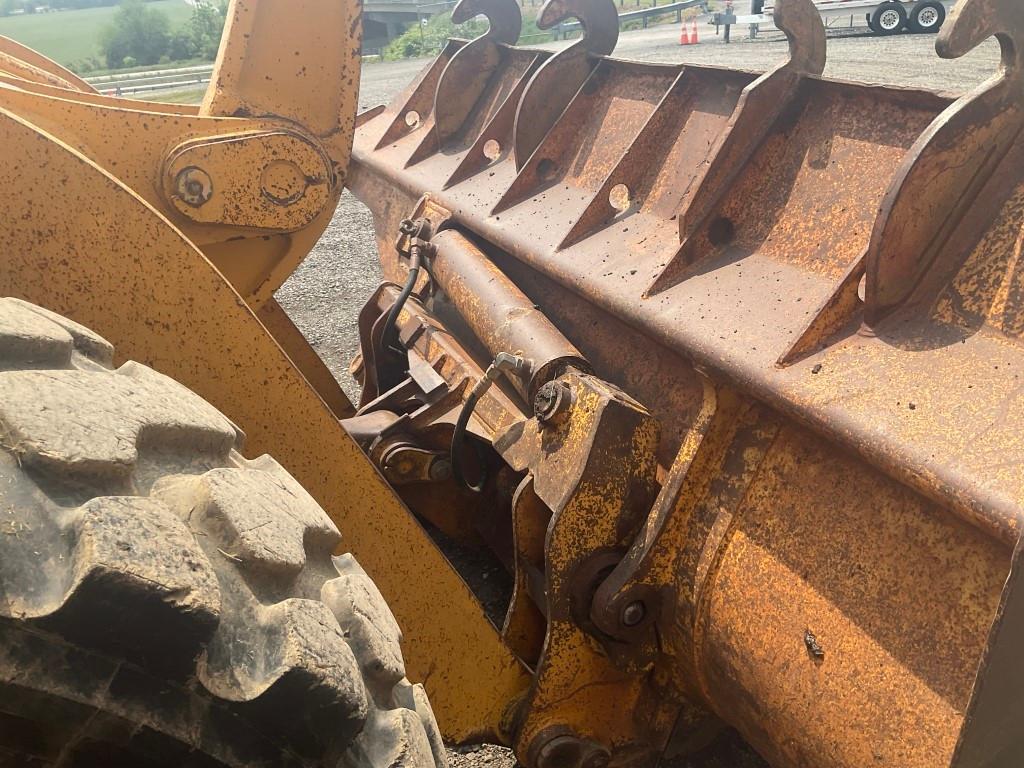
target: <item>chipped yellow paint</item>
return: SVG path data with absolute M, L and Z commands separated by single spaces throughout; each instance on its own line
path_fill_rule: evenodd
M 248 435 L 247 454 L 272 453 L 316 497 L 343 531 L 344 547 L 354 553 L 382 590 L 403 629 L 409 678 L 424 681 L 445 736 L 454 741 L 500 737 L 509 702 L 520 696 L 530 681 L 466 586 L 337 421 L 337 414 L 348 410 L 312 359 L 305 339 L 274 313 L 273 292 L 309 251 L 331 219 L 345 179 L 355 115 L 359 66 L 360 10 L 356 2 L 235 0 L 209 95 L 200 110 L 114 99 L 81 90 L 43 62 L 27 55 L 5 68 L 0 50 L 0 200 L 5 213 L 0 242 L 6 260 L 0 274 L 0 294 L 23 298 L 75 318 L 113 341 L 123 356 L 145 362 L 185 383 L 228 415 Z M 167 162 L 175 147 L 200 141 L 203 171 L 218 184 L 224 216 L 189 217 L 176 206 L 167 174 L 183 170 Z M 294 195 L 280 136 L 305 144 L 320 167 L 308 176 L 319 180 L 316 196 Z M 282 207 L 312 202 L 299 216 L 264 215 L 268 189 Z M 221 138 L 256 134 L 245 149 L 217 147 Z M 322 398 L 289 358 L 290 353 L 321 387 Z M 255 315 L 256 309 L 281 336 L 276 340 Z M 244 227 L 233 215 L 246 204 Z

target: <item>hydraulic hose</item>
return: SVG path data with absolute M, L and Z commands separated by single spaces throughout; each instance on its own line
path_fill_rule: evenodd
M 381 346 L 397 351 L 401 351 L 399 343 L 392 343 L 392 339 L 400 313 L 411 294 L 418 278 L 422 260 L 419 246 L 415 246 L 410 249 L 410 266 L 408 276 L 401 292 L 387 315 L 381 337 Z
M 466 476 L 463 465 L 466 433 L 469 421 L 479 401 L 502 373 L 514 374 L 521 377 L 528 375 L 530 371 L 530 363 L 522 357 L 503 352 L 498 354 L 468 395 L 460 411 L 452 437 L 451 446 L 451 455 L 452 473 L 457 483 L 470 490 L 478 493 L 482 491 L 487 479 L 486 466 L 483 455 L 480 454 L 481 476 L 475 483 L 471 483 Z
M 478 493 L 483 490 L 487 477 L 486 466 L 480 451 L 478 454 L 481 471 L 479 479 L 474 483 L 467 479 L 463 466 L 463 462 L 466 428 L 478 402 L 483 393 L 478 391 L 479 383 L 470 393 L 462 407 L 454 429 L 451 445 L 451 458 L 452 474 L 458 484 L 468 489 Z M 481 382 L 486 380 L 481 378 Z

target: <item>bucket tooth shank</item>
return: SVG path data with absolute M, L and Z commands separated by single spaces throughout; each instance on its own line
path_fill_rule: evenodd
M 384 114 L 387 118 L 386 128 L 377 140 L 375 149 L 381 149 L 407 136 L 415 130 L 432 130 L 434 115 L 434 100 L 438 84 L 443 72 L 457 51 L 463 47 L 464 41 L 450 40 L 438 56 L 405 91 L 393 103 L 394 109 L 389 108 Z
M 444 189 L 469 179 L 495 163 L 510 158 L 516 111 L 523 92 L 533 74 L 546 58 L 547 54 L 543 52 L 531 52 L 531 58 L 523 65 L 523 74 L 517 76 L 507 93 L 499 102 L 493 112 L 487 118 L 472 144 L 459 161 L 458 165 L 443 185 Z
M 609 55 L 614 49 L 618 39 L 619 26 L 617 12 L 612 0 L 546 0 L 536 21 L 539 29 L 549 29 L 569 18 L 577 18 L 583 26 L 583 36 L 568 48 L 550 57 L 532 77 L 520 101 L 515 120 L 513 153 L 517 170 L 521 169 L 596 65 L 598 57 Z
M 886 195 L 867 251 L 866 311 L 868 322 L 875 323 L 905 304 L 928 304 L 959 270 L 965 255 L 992 223 L 992 216 L 1012 193 L 1020 178 L 1015 170 L 1024 160 L 1024 51 L 1024 4 L 991 0 L 963 0 L 956 5 L 936 42 L 937 53 L 947 59 L 965 55 L 994 34 L 1002 45 L 1002 68 L 995 76 L 947 108 L 912 147 Z
M 464 23 L 479 14 L 485 15 L 489 24 L 488 32 L 462 47 L 451 59 L 443 72 L 436 91 L 434 111 L 435 117 L 433 132 L 438 148 L 452 139 L 473 111 L 504 55 L 501 45 L 514 45 L 519 38 L 522 21 L 519 6 L 500 0 L 461 0 L 452 13 L 452 23 Z
M 809 76 L 820 76 L 824 69 L 826 57 L 825 30 L 819 10 L 806 0 L 778 0 L 773 13 L 775 25 L 785 33 L 789 46 L 789 58 L 785 62 L 756 80 L 743 91 L 728 124 L 723 131 L 701 172 L 695 174 L 690 184 L 691 192 L 681 206 L 678 221 L 681 246 L 646 293 L 652 295 L 671 286 L 693 259 L 687 253 L 688 240 L 707 220 L 779 119 L 792 107 L 802 81 Z

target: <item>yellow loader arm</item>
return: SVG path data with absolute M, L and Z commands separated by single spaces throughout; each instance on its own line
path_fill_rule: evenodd
M 38 56 L 23 60 L 6 53 L 0 61 L 0 71 L 7 74 L 0 105 L 54 136 L 116 176 L 162 214 L 210 258 L 251 306 L 261 308 L 315 243 L 328 224 L 343 185 L 353 135 L 359 65 L 359 13 L 355 3 L 311 1 L 307 2 L 241 2 L 232 4 L 222 47 L 207 94 L 199 110 L 94 95 L 77 77 Z M 54 90 L 63 81 L 76 89 Z M 45 77 L 27 78 L 29 73 L 45 73 Z M 316 50 L 315 61 L 305 53 Z
M 352 0 L 233 0 L 213 78 L 201 108 L 105 97 L 56 64 L 8 40 L 0 42 L 0 202 L 2 208 L 0 294 L 32 301 L 95 329 L 117 345 L 119 355 L 146 363 L 186 384 L 225 413 L 247 433 L 247 456 L 271 450 L 346 532 L 346 543 L 384 592 L 405 634 L 408 677 L 427 681 L 438 717 L 455 739 L 497 733 L 507 703 L 529 684 L 523 668 L 503 645 L 469 591 L 338 422 L 353 409 L 327 369 L 276 304 L 273 293 L 304 258 L 329 224 L 344 185 L 354 129 L 360 66 L 360 7 Z

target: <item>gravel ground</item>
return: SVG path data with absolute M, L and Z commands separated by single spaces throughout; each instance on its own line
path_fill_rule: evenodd
M 278 292 L 280 303 L 310 340 L 352 398 L 359 390 L 347 374 L 347 365 L 359 347 L 354 321 L 360 308 L 380 280 L 371 215 L 346 192 L 332 224 L 307 260 Z M 849 35 L 830 38 L 827 77 L 963 93 L 995 72 L 999 61 L 999 46 L 992 40 L 959 61 L 944 61 L 935 56 L 933 37 L 904 35 L 888 38 Z M 710 28 L 701 27 L 701 45 L 684 47 L 678 46 L 678 28 L 675 24 L 622 34 L 615 53 L 617 57 L 664 62 L 688 62 L 766 71 L 785 58 L 786 42 L 778 33 L 753 41 L 742 39 L 725 46 Z M 364 67 L 361 84 L 360 108 L 365 109 L 391 100 L 425 64 L 426 60 L 373 63 Z M 516 764 L 510 752 L 499 747 L 485 746 L 452 750 L 452 768 L 510 768 Z

